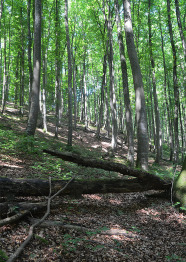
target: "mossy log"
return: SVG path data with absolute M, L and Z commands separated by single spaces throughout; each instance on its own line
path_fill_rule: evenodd
M 65 191 L 62 192 L 62 195 L 73 195 L 77 196 L 83 194 L 91 194 L 102 193 L 100 194 L 109 193 L 121 193 L 140 192 L 147 191 L 153 189 L 158 190 L 167 189 L 167 184 L 164 185 L 160 183 L 155 185 L 149 180 L 149 183 L 139 183 L 138 178 L 124 178 L 122 179 L 116 179 L 94 180 L 82 180 L 84 181 L 77 180 L 73 180 Z M 49 192 L 49 181 L 38 179 L 20 179 L 0 178 L 0 197 L 7 197 L 12 200 L 16 196 L 48 196 Z M 52 190 L 52 194 L 56 193 L 59 189 L 63 187 L 68 181 L 64 180 L 53 180 L 51 188 Z
M 176 180 L 175 180 L 173 189 L 173 193 L 175 200 L 176 201 L 180 203 L 180 207 L 186 208 L 186 157 L 185 157 L 181 173 L 179 175 Z

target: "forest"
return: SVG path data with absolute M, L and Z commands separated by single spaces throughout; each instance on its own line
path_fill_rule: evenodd
M 185 248 L 186 174 L 186 47 L 185 32 L 186 4 L 184 0 L 72 0 L 24 0 L 1 0 L 0 13 L 0 262 L 25 261 L 135 261 L 186 261 Z

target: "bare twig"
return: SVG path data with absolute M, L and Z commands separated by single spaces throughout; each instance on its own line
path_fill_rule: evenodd
M 50 213 L 50 206 L 52 199 L 53 199 L 63 191 L 64 191 L 69 184 L 70 183 L 74 180 L 74 176 L 68 183 L 55 194 L 52 197 L 51 194 L 51 178 L 49 178 L 50 188 L 49 196 L 48 199 L 47 210 L 43 217 L 38 221 L 30 227 L 28 236 L 25 240 L 20 246 L 10 257 L 7 261 L 8 262 L 12 262 L 16 260 L 19 256 L 27 244 L 29 243 L 33 236 L 34 229 L 35 227 L 40 225 L 47 217 Z
M 0 220 L 0 227 L 5 225 L 8 224 L 13 223 L 21 219 L 21 218 L 31 212 L 28 210 L 24 210 L 10 217 Z

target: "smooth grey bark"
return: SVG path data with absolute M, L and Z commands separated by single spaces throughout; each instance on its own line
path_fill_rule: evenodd
M 58 138 L 58 134 L 59 124 L 60 121 L 59 116 L 60 100 L 60 41 L 59 22 L 59 1 L 57 0 L 55 0 L 55 87 L 56 99 L 55 118 L 56 121 L 55 126 L 55 138 Z
M 46 114 L 47 116 L 46 105 L 46 93 L 47 77 L 47 49 L 45 54 L 43 51 L 43 81 L 42 98 L 42 115 L 43 123 L 43 127 L 45 131 L 46 133 L 47 131 L 47 119 Z
M 19 85 L 18 87 L 19 77 L 19 51 L 18 54 L 16 58 L 16 64 L 15 79 L 16 79 L 15 86 L 15 108 L 17 108 L 18 102 L 18 93 Z
M 22 6 L 20 9 L 21 31 L 21 48 L 20 65 L 20 71 L 21 69 L 20 78 L 20 113 L 22 116 L 24 112 L 23 108 L 24 104 L 24 85 L 25 87 L 24 78 L 25 73 L 24 70 L 24 52 L 25 54 L 24 45 L 24 34 L 23 21 Z
M 83 122 L 84 120 L 84 111 L 85 97 L 84 91 L 83 78 L 84 75 L 82 74 L 82 70 L 80 65 L 80 79 L 81 77 L 80 82 L 81 97 L 81 102 L 80 109 L 81 107 L 80 112 L 80 121 Z
M 161 154 L 162 135 L 161 133 L 160 120 L 159 109 L 157 93 L 156 88 L 155 69 L 155 63 L 153 55 L 152 46 L 152 36 L 151 17 L 151 0 L 149 0 L 148 6 L 149 10 L 148 15 L 148 19 L 149 37 L 149 47 L 150 57 L 152 72 L 153 93 L 154 102 L 155 120 L 156 126 L 155 124 L 156 129 L 155 138 L 155 143 L 156 157 L 155 162 L 158 163 L 160 162 Z
M 113 51 L 113 41 L 112 28 L 111 15 L 111 11 L 110 2 L 108 6 L 107 5 L 108 11 L 107 27 L 108 35 L 108 53 L 109 71 L 110 90 L 110 106 L 111 110 L 112 126 L 112 135 L 111 146 L 113 151 L 115 151 L 117 147 L 117 121 L 116 102 L 115 88 L 114 77 L 114 70 Z
M 134 163 L 134 146 L 133 129 L 132 116 L 132 112 L 130 104 L 130 99 L 129 92 L 128 81 L 127 66 L 125 57 L 124 48 L 123 36 L 121 30 L 121 23 L 119 13 L 119 9 L 118 0 L 115 0 L 115 9 L 117 26 L 118 42 L 119 42 L 120 58 L 121 63 L 122 79 L 123 88 L 124 98 L 125 109 L 126 121 L 127 136 L 128 144 L 128 160 L 129 162 L 133 167 Z
M 68 146 L 72 146 L 72 63 L 71 54 L 70 39 L 69 34 L 68 17 L 68 0 L 65 0 L 65 19 L 66 37 L 67 43 L 68 61 Z
M 6 100 L 6 95 L 7 79 L 6 75 L 7 73 L 7 65 L 6 50 L 6 35 L 4 38 L 4 62 L 3 77 L 3 82 L 2 97 L 2 114 L 3 114 L 5 110 Z
M 31 93 L 33 78 L 33 73 L 31 57 L 32 55 L 31 56 L 32 50 L 32 41 L 30 25 L 30 14 L 31 4 L 31 0 L 28 0 L 27 3 L 27 17 L 28 33 L 27 37 L 28 41 L 28 59 L 29 75 L 29 107 L 30 109 L 31 101 Z
M 76 129 L 77 125 L 77 93 L 76 80 L 76 76 L 77 68 L 75 60 L 75 54 L 74 56 L 72 51 L 73 61 L 73 87 L 74 103 L 74 129 Z
M 110 135 L 110 115 L 109 108 L 108 93 L 107 84 L 106 82 L 105 89 L 105 110 L 104 121 L 105 123 L 104 128 L 106 129 L 107 133 L 107 137 L 111 136 Z
M 136 105 L 136 109 L 137 131 L 138 146 L 137 151 L 137 166 L 145 170 L 149 169 L 148 168 L 148 152 L 149 146 L 148 142 L 147 121 L 146 111 L 145 98 L 143 84 L 141 71 L 134 43 L 133 29 L 132 26 L 131 11 L 130 4 L 129 0 L 125 0 L 123 1 L 124 7 L 125 29 L 126 41 L 127 45 L 127 49 L 131 66 L 135 91 Z
M 84 53 L 83 71 L 83 80 L 84 96 L 84 111 L 85 125 L 85 129 L 88 129 L 88 97 L 87 88 L 86 75 L 85 60 L 85 56 L 86 56 Z
M 171 44 L 173 57 L 173 76 L 174 94 L 175 105 L 174 110 L 174 133 L 175 137 L 174 150 L 174 162 L 177 163 L 179 158 L 179 137 L 178 139 L 179 134 L 178 127 L 179 109 L 179 91 L 177 75 L 177 56 L 175 44 L 173 36 L 173 32 L 171 19 L 170 12 L 171 14 L 170 4 L 170 0 L 167 0 L 167 5 L 168 23 L 169 31 Z
M 102 124 L 103 118 L 103 114 L 104 98 L 104 91 L 106 84 L 106 78 L 107 62 L 107 54 L 105 54 L 103 60 L 103 72 L 102 77 L 101 94 L 100 103 L 99 114 L 99 118 L 97 128 L 97 134 L 96 134 L 99 139 L 100 136 L 100 131 Z
M 173 151 L 173 132 L 171 122 L 170 110 L 169 105 L 167 94 L 167 70 L 165 58 L 164 45 L 164 41 L 162 29 L 161 22 L 160 11 L 159 13 L 159 21 L 161 36 L 161 47 L 163 59 L 164 77 L 164 93 L 166 105 L 167 112 L 168 124 L 169 129 L 168 127 L 169 132 L 168 133 L 170 149 L 170 161 L 172 161 Z
M 32 89 L 31 102 L 27 127 L 26 131 L 28 135 L 30 135 L 34 136 L 36 128 L 38 115 L 39 111 L 39 100 L 40 80 L 41 59 L 41 0 L 35 0 L 35 18 L 34 39 L 34 64 Z
M 2 55 L 1 40 L 2 33 L 1 22 L 3 12 L 4 0 L 1 0 L 0 9 L 0 87 L 2 83 Z

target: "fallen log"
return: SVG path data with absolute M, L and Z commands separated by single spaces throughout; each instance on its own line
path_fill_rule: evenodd
M 67 189 L 62 192 L 61 191 L 61 195 L 73 195 L 78 196 L 82 194 L 91 194 L 102 193 L 100 194 L 109 193 L 120 193 L 141 192 L 150 190 L 154 189 L 155 190 L 162 190 L 169 189 L 170 185 L 162 182 L 156 183 L 151 182 L 151 179 L 145 183 L 139 183 L 138 178 L 123 178 L 121 179 L 116 179 L 94 180 L 73 180 L 70 184 Z M 49 181 L 38 179 L 16 179 L 4 178 L 0 177 L 0 197 L 6 197 L 8 196 L 12 198 L 16 196 L 47 196 L 49 191 Z M 52 194 L 55 194 L 60 188 L 64 186 L 67 182 L 66 180 L 53 180 L 51 186 Z
M 73 153 L 69 152 L 56 152 L 46 149 L 42 151 L 53 156 L 63 159 L 63 160 L 72 162 L 87 167 L 97 168 L 107 170 L 105 171 L 110 171 L 117 172 L 125 176 L 130 176 L 138 178 L 138 182 L 140 182 L 144 184 L 153 184 L 154 187 L 157 187 L 157 189 L 161 189 L 161 185 L 162 185 L 162 189 L 164 189 L 166 184 L 169 188 L 171 184 L 171 181 L 165 181 L 159 177 L 153 174 L 140 170 L 130 168 L 120 163 L 109 161 L 104 160 L 104 161 L 95 159 L 85 158 Z

